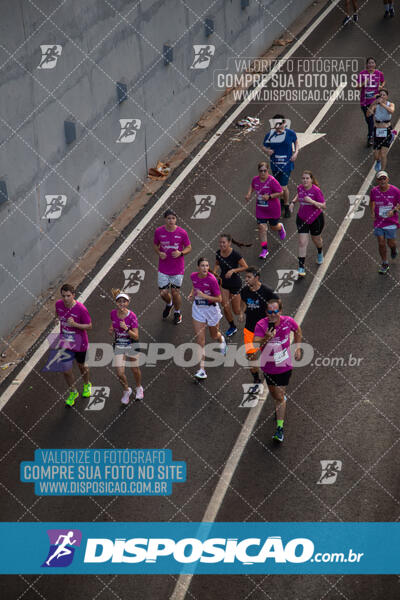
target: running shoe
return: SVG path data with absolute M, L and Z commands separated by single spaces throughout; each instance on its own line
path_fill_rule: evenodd
M 279 442 L 283 442 L 284 438 L 284 434 L 283 427 L 277 427 L 275 434 L 274 434 L 272 439 Z
M 237 330 L 236 326 L 230 326 L 226 332 L 225 331 L 225 336 L 227 337 L 231 337 L 233 335 L 237 332 Z
M 317 263 L 318 265 L 322 265 L 324 261 L 324 257 L 323 252 L 317 254 Z
M 283 224 L 281 224 L 282 226 L 279 232 L 279 236 L 281 240 L 284 240 L 286 236 L 286 231 Z
M 398 256 L 398 249 L 396 248 L 391 248 L 391 258 L 394 259 Z
M 381 274 L 386 274 L 388 272 L 389 268 L 389 264 L 383 262 L 378 271 Z
M 395 15 L 395 11 L 393 7 L 389 9 L 389 15 L 390 17 L 394 17 Z
M 358 13 L 354 13 L 353 16 L 353 18 L 354 22 L 358 22 Z
M 181 323 L 182 321 L 182 317 L 181 313 L 175 312 L 174 313 L 174 324 L 176 325 Z
M 91 396 L 92 388 L 92 384 L 89 382 L 88 384 L 84 384 L 83 387 L 82 397 L 87 398 L 88 398 Z
M 222 340 L 223 340 L 220 345 L 220 351 L 225 357 L 227 350 L 227 345 L 224 336 L 222 336 Z
M 129 404 L 130 396 L 132 393 L 132 388 L 129 387 L 128 390 L 125 391 L 121 399 L 121 403 L 125 405 Z
M 254 384 L 261 384 L 262 382 L 258 372 L 254 374 L 253 375 L 253 380 Z
M 289 205 L 285 205 L 284 208 L 284 218 L 289 218 L 291 217 L 290 208 L 289 210 Z
M 299 267 L 298 270 L 298 276 L 300 277 L 304 277 L 306 274 L 305 268 L 303 267 Z
M 142 386 L 140 386 L 136 388 L 135 402 L 143 399 L 144 397 L 144 390 Z
M 384 20 L 385 19 L 389 17 L 389 10 L 385 10 L 384 16 Z
M 379 172 L 381 169 L 381 161 L 377 160 L 375 163 L 375 164 L 374 168 L 376 172 Z
M 342 26 L 344 26 L 348 24 L 351 21 L 351 17 L 350 16 L 346 16 L 342 23 Z
M 72 407 L 75 403 L 75 401 L 79 396 L 79 392 L 76 390 L 72 391 L 71 391 L 68 397 L 65 401 L 66 406 Z
M 269 252 L 267 248 L 263 248 L 260 254 L 259 253 L 259 258 L 262 259 L 266 259 L 267 255 L 268 257 Z
M 195 375 L 194 376 L 195 378 L 200 380 L 208 378 L 207 377 L 207 375 L 204 369 L 199 369 Z
M 163 319 L 167 319 L 172 309 L 173 305 L 174 304 L 168 305 L 166 303 L 166 305 L 163 311 L 162 316 Z

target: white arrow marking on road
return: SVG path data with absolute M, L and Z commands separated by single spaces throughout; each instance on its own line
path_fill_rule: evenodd
M 304 133 L 297 133 L 297 137 L 299 142 L 299 148 L 301 149 L 315 141 L 325 136 L 325 133 L 314 133 L 314 130 L 329 110 L 338 97 L 341 93 L 343 89 L 347 86 L 347 82 L 343 82 L 345 83 L 340 84 L 331 97 L 323 107 L 314 119 L 310 124 L 307 129 Z

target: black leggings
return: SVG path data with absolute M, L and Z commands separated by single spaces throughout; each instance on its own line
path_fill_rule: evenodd
M 369 138 L 373 138 L 374 134 L 374 118 L 373 114 L 369 116 L 366 114 L 369 107 L 370 106 L 361 106 L 361 110 L 362 110 L 364 114 L 365 120 L 368 126 L 368 136 Z

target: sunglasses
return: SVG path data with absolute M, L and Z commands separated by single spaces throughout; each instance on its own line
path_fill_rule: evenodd
M 267 172 L 267 169 L 259 169 L 259 172 Z
M 280 309 L 276 309 L 278 310 L 268 310 L 266 311 L 268 315 L 269 314 L 278 314 L 280 311 Z

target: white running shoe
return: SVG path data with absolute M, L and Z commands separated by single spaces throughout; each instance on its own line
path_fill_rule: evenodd
M 129 387 L 128 390 L 125 391 L 121 399 L 121 403 L 125 405 L 129 404 L 130 396 L 132 393 L 132 388 Z
M 206 379 L 207 377 L 207 375 L 204 369 L 199 369 L 194 376 L 195 376 L 196 379 Z
M 227 345 L 224 336 L 220 336 L 222 337 L 222 341 L 220 345 L 220 351 L 225 357 L 227 350 Z
M 140 386 L 136 388 L 136 391 L 135 400 L 142 400 L 144 397 L 144 391 L 142 386 Z

